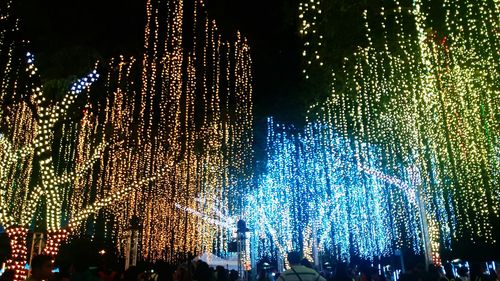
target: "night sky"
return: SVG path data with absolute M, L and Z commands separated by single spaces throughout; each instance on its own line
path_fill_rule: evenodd
M 21 19 L 21 28 L 26 38 L 31 41 L 43 77 L 47 79 L 65 78 L 85 72 L 98 59 L 104 59 L 122 54 L 140 56 L 143 44 L 143 33 L 145 22 L 145 0 L 74 0 L 68 1 L 50 0 L 46 1 L 34 0 L 15 0 L 16 14 Z M 300 65 L 300 55 L 302 43 L 299 37 L 297 21 L 298 0 L 254 0 L 250 1 L 234 0 L 207 0 L 210 17 L 216 19 L 223 34 L 234 34 L 238 29 L 248 38 L 252 49 L 252 57 L 254 61 L 254 85 L 255 117 L 258 124 L 265 123 L 266 116 L 274 116 L 284 121 L 301 124 L 304 118 L 304 111 L 309 97 L 305 94 Z
M 257 139 L 265 139 L 266 118 L 272 116 L 280 121 L 300 127 L 304 125 L 306 108 L 313 103 L 324 101 L 329 94 L 330 81 L 305 80 L 302 74 L 302 58 L 303 38 L 299 36 L 298 0 L 206 0 L 210 18 L 215 19 L 223 35 L 234 35 L 238 29 L 248 38 L 252 51 L 252 57 L 254 64 L 254 114 Z M 69 1 L 55 0 L 15 0 L 15 15 L 20 18 L 21 28 L 26 38 L 31 41 L 42 77 L 46 79 L 74 78 L 85 73 L 99 59 L 105 61 L 120 54 L 140 57 L 143 50 L 146 0 L 73 0 Z M 365 39 L 362 15 L 364 8 L 378 15 L 381 0 L 338 0 L 328 3 L 329 20 L 325 31 L 329 41 L 326 45 L 330 59 L 328 65 L 335 70 L 339 70 L 342 58 L 353 53 L 356 47 L 363 44 Z

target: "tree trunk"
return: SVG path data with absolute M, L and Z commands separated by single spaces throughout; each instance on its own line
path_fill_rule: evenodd
M 10 240 L 11 250 L 12 252 L 11 259 L 7 260 L 6 265 L 8 269 L 13 269 L 15 272 L 14 281 L 22 281 L 26 279 L 27 275 L 27 271 L 25 267 L 27 260 L 27 246 L 26 244 L 28 232 L 28 228 L 21 227 L 15 226 L 17 227 L 11 227 L 6 230 L 6 232 Z
M 61 229 L 59 230 L 51 232 L 50 233 L 49 231 L 46 245 L 43 251 L 45 255 L 48 255 L 53 257 L 54 258 L 57 256 L 60 246 L 67 238 L 70 232 L 66 229 Z

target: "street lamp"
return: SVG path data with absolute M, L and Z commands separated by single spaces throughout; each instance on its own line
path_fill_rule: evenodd
M 249 230 L 246 226 L 246 222 L 243 220 L 239 220 L 237 223 L 237 241 L 238 263 L 238 271 L 239 275 L 242 279 L 243 280 L 248 280 L 248 277 L 246 273 L 247 270 L 248 260 L 247 237 L 246 234 Z
M 140 221 L 138 217 L 135 214 L 130 220 L 130 227 L 126 231 L 125 244 L 126 242 L 125 249 L 125 271 L 131 266 L 136 266 L 137 262 L 137 256 L 139 239 Z

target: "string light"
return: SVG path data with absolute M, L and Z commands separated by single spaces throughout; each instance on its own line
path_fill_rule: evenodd
M 255 234 L 253 242 L 258 249 L 256 255 L 260 258 L 276 254 L 283 255 L 292 250 L 302 250 L 305 256 L 311 258 L 315 250 L 328 251 L 343 260 L 349 259 L 352 252 L 362 258 L 371 259 L 376 256 L 385 256 L 404 246 L 408 246 L 417 253 L 420 251 L 420 235 L 421 231 L 418 205 L 413 185 L 397 179 L 384 173 L 385 167 L 374 157 L 370 160 L 360 158 L 359 146 L 374 156 L 380 154 L 380 149 L 374 146 L 352 141 L 341 136 L 329 125 L 320 121 L 308 123 L 302 133 L 298 135 L 290 132 L 294 130 L 276 123 L 270 118 L 268 125 L 268 154 L 266 171 L 258 180 L 259 188 L 248 196 L 245 215 Z
M 174 260 L 178 259 L 181 253 L 217 252 L 224 253 L 231 238 L 228 222 L 221 214 L 231 217 L 240 211 L 239 198 L 243 193 L 243 188 L 250 186 L 252 158 L 252 86 L 250 50 L 247 41 L 238 34 L 236 42 L 223 42 L 215 22 L 209 21 L 203 1 L 193 1 L 194 9 L 193 15 L 184 15 L 184 1 L 148 1 L 146 7 L 148 18 L 145 31 L 145 52 L 141 65 L 133 64 L 142 74 L 138 104 L 130 103 L 134 109 L 127 110 L 128 114 L 138 112 L 137 125 L 139 131 L 133 141 L 141 147 L 142 154 L 137 164 L 125 171 L 144 171 L 146 177 L 159 167 L 168 166 L 168 171 L 153 183 L 140 189 L 111 209 L 118 224 L 116 232 L 120 238 L 125 236 L 131 218 L 139 216 L 141 228 L 140 253 L 144 258 Z M 184 17 L 192 18 L 194 26 L 192 30 L 185 30 Z M 185 32 L 192 32 L 192 36 L 184 37 Z M 123 82 L 130 78 L 118 76 Z M 108 84 L 116 84 L 113 77 Z M 127 93 L 127 88 L 119 91 Z
M 2 114 L 2 120 L 7 127 L 9 139 L 3 136 L 0 139 L 0 155 L 4 161 L 0 164 L 1 188 L 0 206 L 2 210 L 0 214 L 0 224 L 6 227 L 14 226 L 25 231 L 15 231 L 14 234 L 25 236 L 13 238 L 17 243 L 11 247 L 25 247 L 27 230 L 30 225 L 38 222 L 40 210 L 48 233 L 48 239 L 44 252 L 53 256 L 57 254 L 60 244 L 68 237 L 70 232 L 78 229 L 79 224 L 121 198 L 140 186 L 154 180 L 154 176 L 138 178 L 127 178 L 128 187 L 120 190 L 109 190 L 107 185 L 94 184 L 93 178 L 101 179 L 107 171 L 111 173 L 102 156 L 106 154 L 106 159 L 113 159 L 114 153 L 130 150 L 122 147 L 116 135 L 111 134 L 107 135 L 104 128 L 115 128 L 112 124 L 99 122 L 99 117 L 108 111 L 106 107 L 99 107 L 94 114 L 90 103 L 84 110 L 83 118 L 78 126 L 68 126 L 77 130 L 62 133 L 62 138 L 54 138 L 57 124 L 70 121 L 68 110 L 75 103 L 77 96 L 87 92 L 92 84 L 100 77 L 96 70 L 74 83 L 61 101 L 55 102 L 46 98 L 42 86 L 37 85 L 38 75 L 34 54 L 27 52 L 24 61 L 26 77 L 19 77 L 19 83 L 29 89 L 29 99 L 32 106 L 26 104 L 25 100 L 18 101 L 14 98 L 3 96 L 7 99 L 13 99 L 13 107 L 7 107 L 7 113 L 14 112 L 13 116 Z M 16 262 L 8 265 L 14 267 L 26 261 L 26 255 L 15 256 Z M 57 152 L 53 151 L 54 141 L 59 143 Z M 113 130 L 117 135 L 124 135 L 120 129 Z M 22 279 L 22 272 L 17 272 L 15 278 Z M 45 203 L 42 211 L 39 207 L 42 199 Z M 108 140 L 115 140 L 113 144 L 108 144 Z
M 60 245 L 68 238 L 68 232 L 65 228 L 55 232 L 50 233 L 47 241 L 45 246 L 43 250 L 44 254 L 47 255 L 51 256 L 55 258 L 57 256 L 59 249 Z
M 6 263 L 7 268 L 15 270 L 15 275 L 14 280 L 19 281 L 25 280 L 27 276 L 27 272 L 25 268 L 26 261 L 27 257 L 26 239 L 28 232 L 27 228 L 21 227 L 11 227 L 7 228 L 6 232 L 10 240 L 11 252 L 11 257 Z
M 382 42 L 376 40 L 365 11 L 367 47 L 361 47 L 351 56 L 345 58 L 340 72 L 334 74 L 332 95 L 327 101 L 311 106 L 308 115 L 308 123 L 320 122 L 340 133 L 345 138 L 355 140 L 355 153 L 360 161 L 370 163 L 374 161 L 385 168 L 385 173 L 416 188 L 416 199 L 421 200 L 425 215 L 420 217 L 427 222 L 432 259 L 438 265 L 440 247 L 451 248 L 451 241 L 469 240 L 496 243 L 492 230 L 492 221 L 498 219 L 499 196 L 497 171 L 498 157 L 494 143 L 498 128 L 495 116 L 498 106 L 495 99 L 498 77 L 498 60 L 496 59 L 499 39 L 496 27 L 498 20 L 498 4 L 494 1 L 466 1 L 460 2 L 444 1 L 442 10 L 445 15 L 444 30 L 432 30 L 429 1 L 413 1 L 411 6 L 405 8 L 397 1 L 389 1 L 380 9 Z M 324 27 L 318 26 L 327 15 L 315 13 L 310 2 L 301 3 L 299 18 L 304 21 L 300 32 L 304 35 L 305 58 L 304 65 L 309 69 L 314 56 L 320 49 Z M 366 143 L 377 145 L 378 152 L 374 153 Z M 372 167 L 365 168 L 363 163 L 361 171 L 370 172 Z M 396 208 L 391 210 L 395 217 L 401 210 Z M 306 78 L 310 78 L 310 70 L 304 70 Z M 421 243 L 411 242 L 421 248 Z M 389 13 L 387 7 L 392 7 Z

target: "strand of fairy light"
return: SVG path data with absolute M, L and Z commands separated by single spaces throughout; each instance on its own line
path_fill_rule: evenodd
M 112 162 L 115 169 L 109 170 L 110 166 L 104 167 L 103 157 L 93 157 L 87 144 L 94 143 L 92 139 L 95 135 L 98 127 L 103 125 L 103 123 L 93 121 L 89 123 L 85 121 L 78 127 L 77 131 L 78 144 L 82 144 L 76 150 L 67 145 L 61 149 L 69 153 L 59 153 L 65 156 L 66 161 L 71 162 L 76 157 L 80 157 L 75 167 L 82 167 L 71 173 L 71 169 L 67 169 L 67 173 L 60 177 L 58 177 L 56 172 L 51 170 L 53 165 L 59 167 L 60 163 L 53 163 L 50 158 L 44 159 L 41 164 L 43 167 L 43 177 L 42 182 L 48 182 L 49 191 L 47 192 L 51 205 L 48 211 L 48 222 L 53 232 L 62 226 L 59 219 L 64 211 L 70 213 L 71 221 L 70 226 L 74 227 L 76 225 L 109 204 L 109 202 L 114 202 L 120 198 L 129 197 L 130 190 L 121 189 L 120 186 L 130 184 L 125 181 L 126 171 L 135 171 L 133 177 L 137 177 L 137 170 L 147 171 L 158 164 L 145 164 L 153 158 L 150 149 L 151 145 L 146 143 L 145 139 L 139 139 L 138 142 L 146 145 L 145 154 L 140 156 L 132 156 L 128 150 L 117 150 L 113 147 L 107 147 L 104 153 L 108 153 Z M 182 91 L 181 69 L 182 51 L 179 43 L 176 43 L 176 53 L 169 55 L 169 62 L 173 63 L 172 72 L 168 71 L 163 73 L 164 77 L 173 76 L 177 81 L 177 85 L 164 89 L 169 92 L 173 90 L 179 96 L 175 96 L 170 100 L 178 104 L 175 111 L 169 112 L 176 122 L 167 119 L 166 125 L 160 125 L 164 129 L 169 128 L 174 134 L 169 134 L 168 142 L 179 152 L 182 146 L 179 142 L 182 140 L 184 134 L 179 131 L 182 121 L 177 118 L 179 110 L 182 108 L 179 104 Z M 51 152 L 48 146 L 52 139 L 51 130 L 54 123 L 58 121 L 64 111 L 75 99 L 67 95 L 61 104 L 54 106 L 45 106 L 50 101 L 46 101 L 42 95 L 43 89 L 40 87 L 35 89 L 35 95 L 38 99 L 38 104 L 43 107 L 40 111 L 43 118 L 41 124 L 42 133 L 37 138 L 37 152 L 43 156 Z M 90 187 L 91 181 L 83 179 L 82 174 L 78 170 L 86 170 L 91 164 L 86 164 L 84 159 L 96 161 L 99 159 L 99 174 L 105 169 L 105 175 L 93 175 L 93 173 L 85 173 L 90 177 L 95 178 L 99 182 L 104 176 L 115 179 L 109 188 L 112 196 L 102 198 L 103 201 L 97 201 L 93 205 L 89 197 L 83 197 L 79 196 L 86 193 L 82 190 Z M 240 65 L 239 73 L 232 74 L 237 79 L 241 79 L 237 76 L 243 75 L 246 77 L 239 82 L 241 87 L 236 94 L 238 99 L 243 98 L 244 100 L 238 109 L 246 115 L 241 124 L 239 120 L 228 126 L 241 126 L 240 131 L 248 131 L 251 124 L 251 106 L 247 105 L 252 102 L 249 97 L 251 93 L 251 89 L 248 85 L 251 81 L 249 68 L 252 66 L 247 62 Z M 190 174 L 195 175 L 200 171 L 204 171 L 203 163 L 209 163 L 216 169 L 228 169 L 224 167 L 216 167 L 224 163 L 221 159 L 215 160 L 214 156 L 219 157 L 221 155 L 203 155 L 210 161 L 198 161 L 194 153 L 190 153 L 191 160 L 187 161 L 183 161 L 174 169 L 175 173 L 179 177 L 176 181 L 179 186 L 184 186 Z M 192 221 L 185 233 L 180 232 L 176 239 L 183 236 L 191 240 L 190 243 L 185 243 L 180 239 L 177 240 L 177 249 L 182 250 L 186 250 L 186 248 L 181 249 L 181 244 L 190 244 L 189 249 L 195 249 L 201 244 L 209 245 L 214 238 L 210 236 L 206 236 L 203 241 L 197 241 L 196 236 L 195 221 Z M 194 109 L 195 101 L 193 96 L 188 103 L 186 124 L 194 124 Z M 36 186 L 33 197 L 29 198 L 29 206 L 36 206 L 35 202 L 43 195 L 47 195 L 41 186 Z M 56 200 L 63 194 L 67 194 L 70 196 L 67 200 L 72 202 L 70 210 L 62 210 L 62 204 Z M 213 124 L 205 123 L 208 133 L 212 130 L 216 134 L 220 133 L 216 131 L 224 127 L 219 125 L 220 121 L 216 119 Z M 72 94 L 76 94 L 81 93 L 89 81 L 82 80 L 72 88 Z M 130 165 L 126 165 L 125 161 L 118 161 L 119 157 L 110 153 L 113 152 L 124 153 L 131 160 Z M 156 162 L 168 164 L 171 158 L 176 158 L 180 155 L 172 152 L 173 157 L 166 153 L 165 159 L 160 157 Z M 59 186 L 68 184 L 71 178 L 75 180 L 69 186 L 78 187 L 79 191 L 75 190 L 69 194 L 67 193 L 68 188 L 59 188 Z M 248 55 L 248 46 L 241 44 L 234 49 L 246 48 L 236 60 L 242 59 Z M 190 140 L 189 150 L 194 151 L 194 141 L 197 137 L 196 135 L 186 134 Z M 190 181 L 195 182 L 199 186 L 203 185 L 204 177 L 196 179 L 193 175 Z M 151 125 L 143 123 L 144 131 L 147 134 L 151 134 Z M 128 111 L 123 115 L 130 116 L 134 111 L 134 106 L 129 103 Z M 131 201 L 132 209 L 143 206 L 143 203 Z M 246 144 L 250 143 L 252 139 L 248 138 L 239 147 L 250 147 Z M 102 187 L 86 194 L 100 193 L 105 190 Z M 34 75 L 36 75 L 36 68 L 31 64 L 28 69 Z M 194 196 L 198 193 L 197 188 L 190 188 L 189 192 Z M 23 216 L 24 220 L 29 220 L 31 216 L 32 210 Z M 216 182 L 223 182 L 223 180 L 217 179 L 208 188 L 210 190 L 214 188 Z M 142 192 L 134 192 L 139 200 L 143 200 Z M 191 73 L 192 86 L 195 87 L 195 75 Z M 148 112 L 153 112 L 145 110 L 146 103 L 140 111 L 144 115 Z M 181 26 L 181 17 L 177 16 L 177 26 Z M 84 118 L 98 118 L 97 115 L 90 115 L 90 113 Z M 220 143 L 210 143 L 214 148 L 220 147 Z M 219 105 L 211 104 L 215 110 L 220 110 Z M 153 187 L 155 193 L 161 191 L 160 187 Z M 134 185 L 136 190 L 143 188 L 140 184 Z M 51 246 L 49 252 L 54 253 L 57 249 Z M 162 238 L 163 243 L 173 240 L 167 238 Z M 147 180 L 143 181 L 139 181 L 139 183 L 151 182 L 151 177 Z M 113 101 L 116 106 L 120 103 L 119 99 Z M 106 114 L 107 118 L 105 124 L 110 121 L 109 114 Z M 63 135 L 67 138 L 71 138 L 75 135 Z M 172 218 L 176 216 L 164 215 L 163 218 L 167 217 Z M 162 183 L 167 185 L 171 183 L 167 180 Z M 173 208 L 170 208 L 170 214 L 174 214 Z M 180 224 L 184 224 L 181 220 L 176 222 Z M 248 161 L 247 158 L 237 161 Z M 130 123 L 126 123 L 126 127 L 130 127 Z M 129 222 L 125 218 L 122 223 Z M 163 247 L 162 244 L 158 244 L 158 248 Z M 227 142 L 235 143 L 234 139 Z M 220 175 L 218 170 L 215 177 Z M 108 106 L 105 110 L 109 113 Z M 236 138 L 240 137 L 239 132 Z M 164 210 L 157 210 L 163 213 Z M 189 214 L 185 214 L 187 219 Z M 186 186 L 192 186 L 190 183 Z M 148 204 L 149 207 L 154 204 Z M 228 160 L 227 163 L 233 162 Z M 186 175 L 185 171 L 189 171 Z M 217 102 L 221 102 L 214 99 Z
M 306 64 L 302 72 L 306 79 L 310 79 L 310 71 L 313 64 L 323 67 L 324 63 L 322 60 L 319 50 L 324 43 L 323 40 L 323 35 L 319 31 L 317 24 L 317 20 L 322 14 L 321 5 L 321 1 L 317 0 L 310 0 L 299 3 L 299 13 L 298 17 L 301 22 L 299 32 L 304 39 L 305 37 L 304 47 L 302 55 Z
M 415 163 L 421 171 L 433 170 L 433 174 L 421 173 L 421 183 L 430 221 L 438 220 L 433 227 L 439 229 L 433 240 L 442 240 L 449 246 L 450 237 L 456 230 L 460 234 L 475 232 L 472 236 L 481 237 L 487 241 L 495 241 L 491 235 L 491 215 L 498 216 L 498 195 L 493 168 L 497 159 L 491 148 L 491 140 L 497 130 L 493 117 L 498 104 L 493 98 L 494 93 L 491 81 L 499 80 L 485 78 L 497 76 L 498 60 L 492 57 L 499 41 L 494 29 L 498 16 L 491 7 L 499 8 L 492 0 L 474 4 L 472 0 L 456 6 L 445 0 L 444 7 L 447 15 L 446 26 L 450 34 L 439 42 L 435 36 L 427 34 L 425 6 L 421 1 L 415 1 L 412 14 L 404 15 L 401 5 L 396 2 L 396 13 L 389 19 L 383 9 L 384 48 L 380 50 L 373 47 L 361 50 L 345 61 L 343 75 L 347 77 L 348 91 L 358 94 L 361 103 L 369 105 L 362 110 L 353 108 L 348 93 L 336 93 L 326 107 L 332 108 L 335 116 L 331 124 L 343 129 L 344 135 L 348 136 L 346 128 L 353 126 L 343 116 L 347 114 L 353 116 L 356 123 L 362 125 L 361 129 L 353 131 L 362 139 L 367 138 L 388 143 L 384 158 L 389 162 L 394 173 L 404 176 L 393 156 L 412 151 L 412 155 L 402 155 L 405 163 Z M 396 37 L 399 44 L 395 46 L 388 42 L 389 35 L 386 27 L 391 19 L 396 23 Z M 382 95 L 390 98 L 387 107 L 381 116 L 372 115 L 370 107 L 375 112 Z M 416 18 L 417 37 L 408 30 L 415 27 L 403 25 L 407 16 Z M 422 148 L 430 143 L 430 155 Z M 368 27 L 367 38 L 371 43 L 371 33 Z M 486 183 L 485 187 L 477 186 L 478 181 Z M 335 107 L 339 106 L 343 112 L 337 113 Z M 452 185 L 445 183 L 447 178 L 452 180 Z M 472 75 L 472 68 L 481 75 Z M 449 167 L 442 170 L 439 165 Z M 487 174 L 483 178 L 482 168 Z M 403 56 L 398 54 L 398 49 L 402 51 Z M 467 13 L 463 12 L 463 7 L 467 8 Z M 368 119 L 368 127 L 363 126 Z M 376 136 L 369 132 L 377 132 Z
M 33 92 L 29 99 L 34 102 L 33 108 L 38 114 L 38 119 L 28 113 L 32 111 L 23 103 L 14 110 L 13 118 L 1 116 L 11 130 L 14 147 L 18 151 L 6 153 L 9 158 L 23 163 L 12 170 L 11 176 L 18 177 L 17 173 L 22 173 L 24 184 L 14 185 L 8 174 L 6 192 L 2 189 L 0 201 L 2 208 L 0 220 L 5 226 L 18 225 L 20 230 L 25 230 L 29 222 L 33 221 L 39 201 L 44 197 L 46 198 L 46 222 L 49 233 L 49 241 L 44 252 L 55 255 L 59 244 L 67 238 L 66 227 L 70 219 L 69 227 L 73 228 L 106 206 L 128 195 L 130 191 L 126 189 L 118 190 L 109 193 L 98 184 L 94 186 L 90 178 L 97 178 L 97 183 L 102 182 L 102 172 L 106 164 L 101 154 L 109 153 L 111 159 L 116 159 L 112 153 L 120 150 L 120 143 L 115 142 L 108 146 L 105 139 L 104 126 L 99 121 L 99 114 L 93 115 L 91 105 L 86 110 L 84 121 L 78 127 L 76 135 L 71 129 L 69 134 L 63 133 L 60 142 L 65 144 L 60 146 L 57 154 L 52 151 L 55 133 L 56 123 L 67 121 L 66 113 L 73 104 L 77 95 L 84 93 L 99 76 L 95 70 L 87 76 L 77 81 L 60 102 L 49 101 L 43 94 L 43 87 L 29 81 L 26 88 Z M 26 57 L 26 70 L 29 80 L 37 80 L 37 70 L 34 64 L 34 56 L 29 52 Z M 40 179 L 32 189 L 29 185 L 32 174 L 33 158 L 35 154 L 39 156 L 36 164 L 40 165 Z M 11 248 L 25 248 L 26 232 L 17 230 L 12 233 L 19 241 Z M 136 188 L 155 180 L 151 177 L 145 177 L 135 181 L 130 178 L 126 185 Z M 25 81 L 16 81 L 17 77 L 13 75 L 2 80 L 2 87 L 13 81 L 20 85 Z M 15 202 L 25 207 L 12 211 L 3 205 L 8 202 Z M 77 147 L 72 149 L 72 143 L 77 139 Z M 93 168 L 96 163 L 99 169 L 95 174 Z M 1 169 L 2 175 L 6 173 L 9 168 Z M 19 255 L 21 263 L 27 258 Z M 5 71 L 11 71 L 9 64 Z M 58 161 L 52 158 L 59 155 Z M 8 94 L 12 89 L 6 87 Z M 97 146 L 93 152 L 91 146 Z M 18 192 L 24 188 L 26 192 Z M 81 189 L 75 191 L 74 187 Z M 20 274 L 15 274 L 18 279 Z M 117 171 L 123 173 L 123 169 Z M 102 143 L 98 145 L 100 139 Z
M 286 251 L 283 246 L 288 244 L 287 250 L 301 248 L 310 256 L 312 252 L 313 238 L 318 239 L 321 246 L 334 251 L 338 257 L 344 259 L 349 257 L 351 247 L 358 256 L 369 258 L 391 254 L 393 247 L 404 237 L 394 236 L 391 231 L 394 227 L 389 222 L 400 220 L 401 214 L 405 220 L 412 221 L 411 225 L 402 224 L 406 232 L 416 238 L 415 230 L 416 220 L 414 212 L 393 213 L 386 198 L 394 185 L 401 188 L 398 201 L 394 204 L 405 206 L 415 205 L 414 193 L 402 182 L 370 168 L 362 168 L 350 143 L 336 135 L 329 126 L 319 123 L 308 125 L 306 132 L 297 143 L 291 135 L 287 135 L 279 126 L 270 121 L 268 135 L 268 161 L 267 172 L 262 176 L 257 193 L 248 198 L 248 210 L 261 210 L 248 215 L 249 223 L 258 230 L 258 240 L 267 239 L 280 243 L 275 246 L 271 242 L 266 250 L 260 252 L 259 256 L 271 255 L 274 248 L 282 254 Z M 369 147 L 372 154 L 377 153 L 377 149 L 360 143 L 357 147 Z M 301 235 L 306 238 L 301 243 L 297 231 L 307 231 Z M 306 214 L 298 214 L 297 206 L 301 206 L 303 212 L 306 205 Z M 305 145 L 304 150 L 296 148 L 299 142 Z M 374 176 L 366 180 L 362 172 Z M 271 226 L 280 224 L 279 233 Z M 314 229 L 318 232 L 317 236 L 309 232 Z M 371 162 L 370 166 L 375 166 L 376 162 Z M 274 210 L 278 205 L 281 210 Z M 326 210 L 319 213 L 316 210 Z
M 202 2 L 196 2 L 195 12 L 197 25 L 205 25 L 203 30 L 194 27 L 196 41 L 192 50 L 185 50 L 183 45 L 183 1 L 147 2 L 148 23 L 145 30 L 146 50 L 142 67 L 142 93 L 139 111 L 140 116 L 138 142 L 148 145 L 141 157 L 145 160 L 138 165 L 140 170 L 168 163 L 171 167 L 166 176 L 128 199 L 124 209 L 129 211 L 121 217 L 118 231 L 123 233 L 131 216 L 138 215 L 141 220 L 141 255 L 152 259 L 165 258 L 170 260 L 178 258 L 175 253 L 211 251 L 215 241 L 225 249 L 223 239 L 227 236 L 227 230 L 199 217 L 198 206 L 208 211 L 207 218 L 215 218 L 219 204 L 225 205 L 230 199 L 219 201 L 212 197 L 217 194 L 229 198 L 230 193 L 222 192 L 232 177 L 236 177 L 239 171 L 234 172 L 229 169 L 228 163 L 238 165 L 238 171 L 244 168 L 252 154 L 244 154 L 246 164 L 236 157 L 222 154 L 221 148 L 224 144 L 224 130 L 251 131 L 251 112 L 248 108 L 251 102 L 248 84 L 252 81 L 247 77 L 238 82 L 241 87 L 227 92 L 221 86 L 225 77 L 223 70 L 229 68 L 229 79 L 240 80 L 242 76 L 250 76 L 250 64 L 246 62 L 236 69 L 237 62 L 223 62 L 226 44 L 221 41 L 214 23 L 208 20 Z M 232 144 L 248 148 L 250 139 L 243 139 L 238 132 L 235 138 L 227 140 L 229 149 L 237 149 Z M 243 100 L 236 109 L 224 108 L 222 101 L 228 95 L 237 95 L 227 98 Z M 226 122 L 222 118 L 224 111 L 238 111 L 236 118 L 232 113 Z M 159 108 L 161 114 L 158 119 L 151 118 L 152 111 Z M 238 61 L 249 55 L 246 49 L 241 55 L 233 59 Z M 205 196 L 205 203 L 195 202 L 197 196 Z M 165 25 L 166 33 L 159 33 L 160 25 Z M 163 152 L 154 154 L 149 149 L 153 147 Z M 143 213 L 134 212 L 141 205 Z M 234 50 L 249 47 L 237 45 Z M 158 134 L 157 139 L 151 140 L 152 134 Z M 157 96 L 153 100 L 145 96 Z M 170 19 L 164 22 L 163 15 Z M 166 248 L 168 254 L 162 257 Z M 196 122 L 199 115 L 201 122 Z M 148 142 L 155 143 L 150 147 Z

